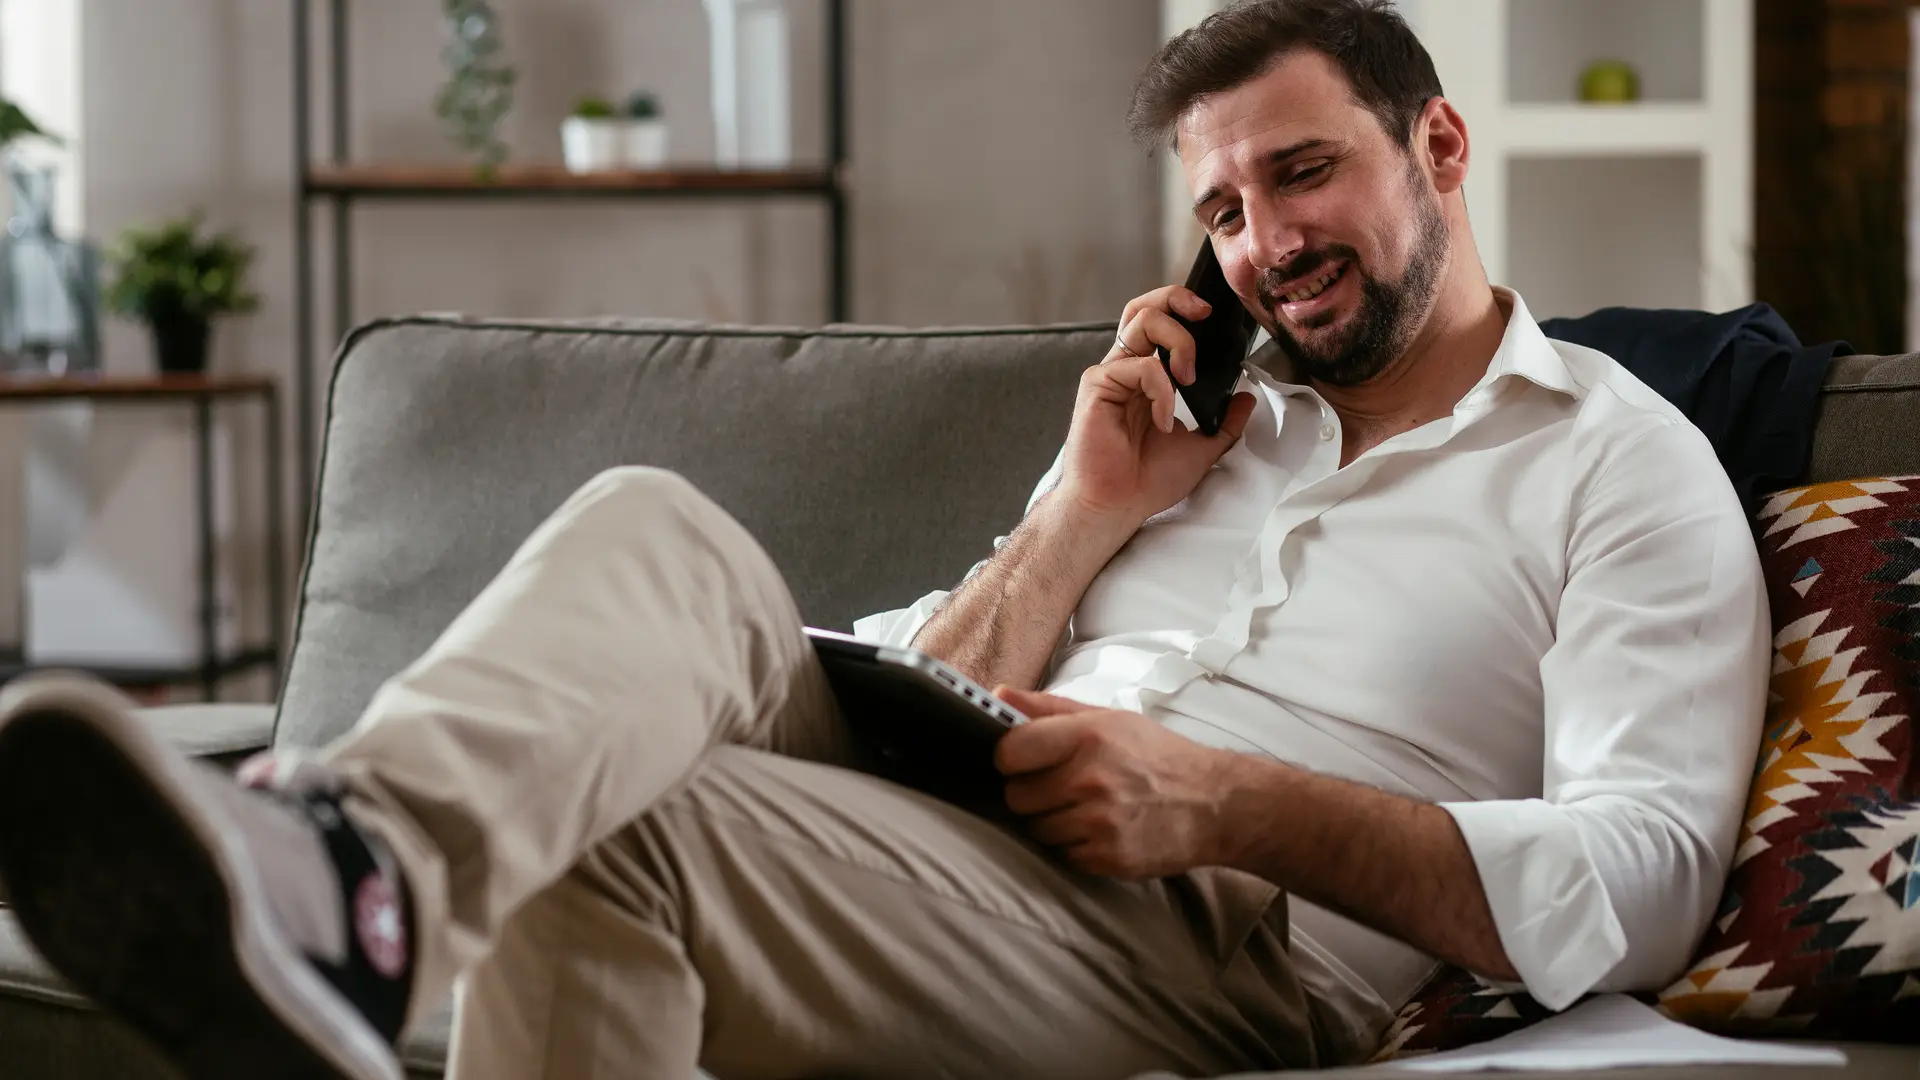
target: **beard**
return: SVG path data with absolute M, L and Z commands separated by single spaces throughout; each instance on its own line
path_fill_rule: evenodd
M 1406 269 L 1397 281 L 1380 281 L 1364 271 L 1354 248 L 1339 244 L 1299 255 L 1285 266 L 1263 271 L 1255 281 L 1256 294 L 1271 324 L 1268 329 L 1299 375 L 1334 386 L 1347 387 L 1363 384 L 1387 370 L 1406 351 L 1430 310 L 1448 254 L 1449 234 L 1437 196 L 1427 189 L 1417 171 L 1409 177 L 1419 235 Z M 1280 313 L 1279 285 L 1314 273 L 1325 264 L 1344 260 L 1347 274 L 1359 274 L 1360 295 L 1357 308 L 1344 329 L 1312 344 L 1294 335 Z M 1329 323 L 1336 315 L 1329 313 L 1306 324 L 1309 329 Z

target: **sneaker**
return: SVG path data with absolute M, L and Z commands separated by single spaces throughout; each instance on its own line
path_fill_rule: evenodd
M 157 737 L 116 691 L 83 676 L 43 675 L 17 680 L 0 692 L 0 872 L 23 930 L 41 955 L 82 993 L 138 1030 L 192 1080 L 269 1077 L 291 1080 L 404 1080 L 392 1046 L 402 1025 L 412 976 L 404 887 L 382 848 L 347 822 L 334 796 L 274 796 L 245 789 L 218 771 L 188 759 Z

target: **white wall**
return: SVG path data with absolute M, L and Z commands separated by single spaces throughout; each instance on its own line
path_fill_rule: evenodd
M 1156 0 L 970 0 L 963 4 L 851 2 L 854 318 L 874 323 L 951 324 L 1113 317 L 1127 298 L 1158 282 L 1157 182 L 1153 164 L 1128 141 L 1123 120 L 1132 80 L 1159 39 Z M 291 4 L 228 0 L 75 0 L 81 4 L 86 220 L 94 236 L 202 206 L 214 225 L 239 227 L 260 249 L 256 283 L 267 301 L 260 314 L 222 326 L 215 341 L 215 368 L 291 374 L 292 314 Z M 356 223 L 358 316 L 442 309 L 520 315 L 632 314 L 813 324 L 824 315 L 824 214 L 806 203 L 741 207 L 704 203 L 368 207 Z M 710 150 L 701 0 L 499 0 L 509 52 L 522 73 L 517 105 L 504 130 L 517 160 L 556 160 L 558 120 L 576 96 L 648 86 L 660 93 L 677 155 L 697 159 Z M 439 3 L 348 0 L 354 17 L 353 154 L 395 161 L 452 160 L 430 105 L 441 79 Z M 803 158 L 823 155 L 817 0 L 796 0 L 796 145 Z M 109 369 L 144 370 L 148 346 L 133 326 L 113 324 L 106 339 Z M 258 489 L 259 448 L 249 429 L 240 442 L 237 483 L 244 497 Z M 190 508 L 158 506 L 153 528 L 190 528 Z M 240 566 L 248 593 L 258 601 L 260 564 L 252 558 Z

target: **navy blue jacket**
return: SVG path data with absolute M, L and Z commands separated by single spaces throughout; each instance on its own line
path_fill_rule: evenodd
M 1762 303 L 1719 314 L 1696 311 L 1605 308 L 1583 317 L 1548 319 L 1539 324 L 1548 337 L 1604 351 L 1687 415 L 1708 438 L 1745 505 L 1752 506 L 1756 497 L 1801 482 L 1808 468 L 1820 389 L 1832 357 L 1853 353 L 1844 341 L 1805 346 L 1772 307 Z

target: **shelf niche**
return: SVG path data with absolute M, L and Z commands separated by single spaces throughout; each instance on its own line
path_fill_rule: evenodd
M 1701 160 L 1696 154 L 1611 158 L 1565 157 L 1515 157 L 1508 162 L 1508 282 L 1525 298 L 1535 318 L 1584 315 L 1599 307 L 1696 308 L 1703 306 Z
M 1621 59 L 1638 71 L 1643 102 L 1703 102 L 1706 43 L 1704 0 L 1510 0 L 1507 6 L 1507 98 L 1511 104 L 1577 103 L 1580 74 L 1590 62 L 1601 59 Z

